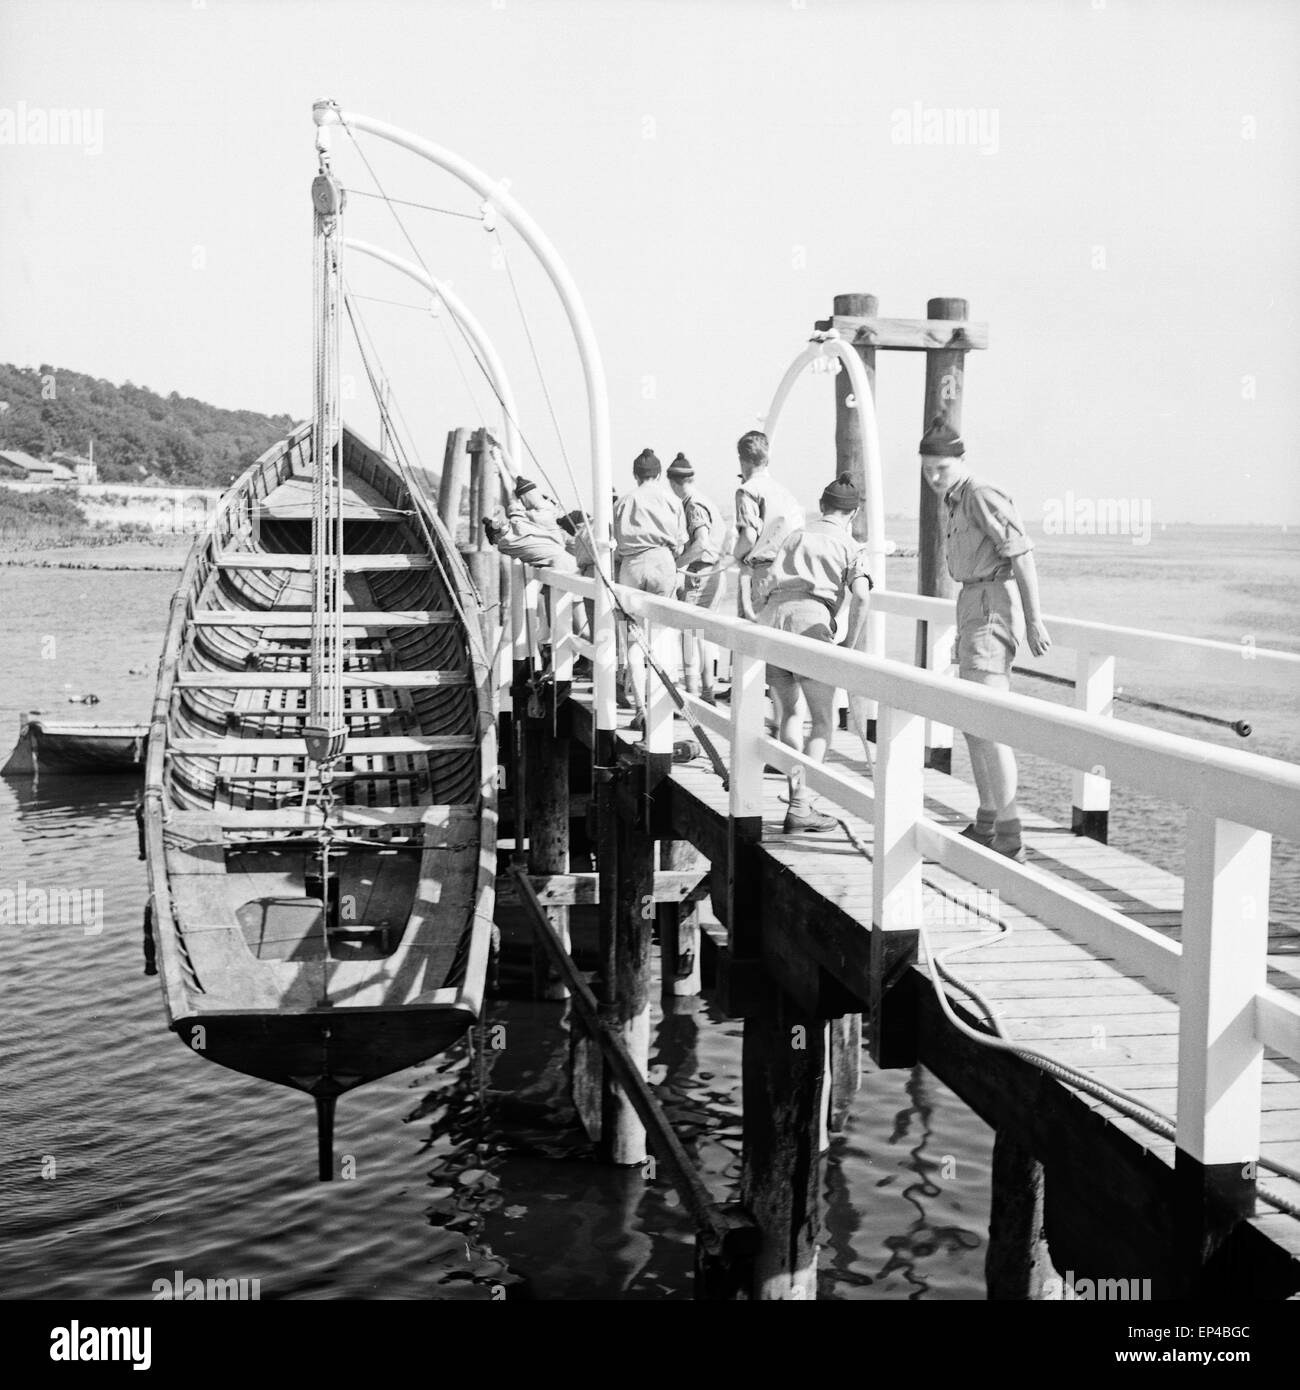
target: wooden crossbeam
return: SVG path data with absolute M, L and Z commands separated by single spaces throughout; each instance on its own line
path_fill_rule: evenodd
M 304 610 L 277 610 L 255 611 L 215 610 L 195 613 L 192 620 L 197 626 L 228 627 L 309 628 L 314 615 Z M 416 627 L 451 623 L 457 619 L 447 610 L 412 611 L 354 610 L 345 608 L 342 615 L 344 628 L 397 627 Z
M 313 560 L 310 555 L 294 553 L 277 554 L 259 551 L 222 553 L 215 558 L 219 568 L 309 573 Z M 344 572 L 357 572 L 387 570 L 425 570 L 433 568 L 433 561 L 429 556 L 397 553 L 349 554 L 343 556 Z
M 268 721 L 298 719 L 305 720 L 311 718 L 311 712 L 305 708 L 265 709 L 247 709 L 236 707 L 227 712 L 227 719 L 234 715 L 241 721 Z M 342 718 L 362 720 L 408 713 L 402 706 L 391 705 L 352 709 L 341 710 Z
M 190 812 L 173 812 L 166 817 L 165 830 L 192 831 L 215 825 L 227 830 L 292 829 L 321 828 L 321 814 L 316 807 L 259 810 L 221 809 Z M 444 804 L 406 807 L 336 807 L 331 818 L 331 825 L 353 827 L 380 827 L 398 824 L 441 824 L 446 822 L 450 813 L 456 813 L 464 808 Z
M 306 771 L 282 771 L 268 772 L 238 772 L 219 775 L 217 780 L 224 787 L 247 783 L 301 782 L 314 780 L 319 774 L 314 770 Z M 389 781 L 423 779 L 426 774 L 416 770 L 363 770 L 334 772 L 332 780 L 333 785 L 356 782 Z
M 244 671 L 187 671 L 176 674 L 176 685 L 180 688 L 241 689 L 302 689 L 310 687 L 312 676 L 308 671 L 274 672 L 248 670 Z M 420 671 L 345 671 L 341 678 L 344 688 L 389 689 L 467 685 L 469 678 L 465 671 L 424 670 Z
M 835 315 L 829 320 L 821 321 L 816 325 L 819 330 L 834 328 L 847 340 L 859 346 L 908 351 L 921 351 L 946 348 L 962 350 L 987 349 L 989 342 L 988 324 L 984 322 L 949 320 L 917 320 Z
M 556 906 L 594 905 L 599 903 L 599 874 L 579 872 L 529 875 L 538 902 L 547 907 Z M 657 871 L 654 876 L 654 902 L 659 903 L 678 903 L 707 890 L 708 874 L 697 871 Z M 507 874 L 498 877 L 496 891 L 500 902 L 518 906 L 521 900 L 513 875 Z

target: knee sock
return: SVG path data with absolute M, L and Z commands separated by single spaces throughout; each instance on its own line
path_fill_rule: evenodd
M 1022 827 L 1019 818 L 996 822 L 993 828 L 994 838 L 994 844 L 996 848 L 1021 846 Z

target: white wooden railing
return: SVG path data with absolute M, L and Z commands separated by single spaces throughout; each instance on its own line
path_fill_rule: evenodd
M 1170 669 L 1238 680 L 1243 686 L 1267 684 L 1273 688 L 1300 690 L 1300 655 L 1258 647 L 1249 635 L 1237 644 L 1047 615 L 1043 616 L 1055 648 L 1074 651 L 1074 708 L 1097 716 L 1110 716 L 1115 699 L 1117 659 L 1153 664 Z M 956 629 L 955 600 L 879 589 L 872 596 L 872 609 L 887 616 L 926 625 L 927 668 L 939 675 L 956 676 L 950 658 Z M 1111 803 L 1104 762 L 1073 772 L 1072 807 L 1084 812 L 1108 811 Z M 932 721 L 926 729 L 926 747 L 948 747 L 952 742 L 951 728 Z
M 686 697 L 701 725 L 729 743 L 729 814 L 743 818 L 763 815 L 763 765 L 805 768 L 807 785 L 826 800 L 874 825 L 872 927 L 883 931 L 915 930 L 922 921 L 921 865 L 928 859 L 1106 954 L 1176 995 L 1180 1005 L 1177 1146 L 1203 1164 L 1251 1162 L 1259 1155 L 1262 1060 L 1265 1046 L 1300 1061 L 1300 1001 L 1265 982 L 1271 836 L 1300 840 L 1300 767 L 970 683 L 615 586 L 621 605 L 645 624 L 651 646 L 669 670 L 681 631 L 691 631 L 731 653 L 732 691 L 729 711 Z M 961 729 L 1085 773 L 1104 766 L 1108 779 L 1188 808 L 1182 946 L 1049 874 L 1014 863 L 925 816 L 923 797 L 924 721 Z M 768 662 L 878 701 L 875 779 L 811 762 L 766 734 L 764 668 Z M 575 655 L 593 655 L 592 644 L 572 633 L 574 602 L 595 596 L 597 580 L 513 565 L 514 655 L 527 656 L 544 638 L 541 585 L 550 589 L 556 679 L 569 680 Z M 1057 640 L 1103 661 L 1121 655 L 1150 660 L 1153 634 L 1050 618 Z M 659 682 L 651 681 L 644 740 L 651 751 L 671 750 L 673 705 Z M 884 611 L 938 623 L 952 612 L 946 601 L 887 593 L 876 597 Z M 1166 648 L 1180 659 L 1221 665 L 1229 645 L 1164 637 Z M 1254 670 L 1280 676 L 1295 658 L 1256 652 Z M 597 634 L 597 642 L 613 642 L 611 631 Z

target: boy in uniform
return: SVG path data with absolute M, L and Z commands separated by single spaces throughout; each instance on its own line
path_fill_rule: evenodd
M 716 505 L 695 487 L 693 466 L 680 451 L 668 469 L 669 486 L 683 506 L 689 540 L 677 563 L 682 582 L 679 599 L 707 611 L 714 611 L 720 600 L 724 579 L 720 566 L 722 519 Z M 684 680 L 688 693 L 697 693 L 709 704 L 716 704 L 713 688 L 715 653 L 714 645 L 690 632 L 682 632 Z
M 847 593 L 852 599 L 843 647 L 856 651 L 865 624 L 872 581 L 868 572 L 866 546 L 852 538 L 852 521 L 862 499 L 849 474 L 843 473 L 820 494 L 820 517 L 788 536 L 772 565 L 771 592 L 757 621 L 774 629 L 828 642 L 834 641 L 837 614 Z M 768 665 L 766 675 L 776 710 L 778 738 L 818 763 L 824 761 L 833 730 L 835 687 Z M 823 833 L 837 828 L 836 818 L 812 810 L 802 766 L 789 773 L 789 806 L 783 828 L 785 832 Z M 798 705 L 801 690 L 809 708 L 811 728 L 805 744 Z
M 686 518 L 680 500 L 661 482 L 662 465 L 651 449 L 645 449 L 632 463 L 637 486 L 618 500 L 614 513 L 614 534 L 617 558 L 616 583 L 656 595 L 674 598 L 678 583 L 676 558 L 687 546 Z M 639 644 L 628 642 L 626 661 L 633 700 L 637 713 L 632 727 L 644 727 L 646 662 Z
M 1003 490 L 974 476 L 965 461 L 965 442 L 941 417 L 934 418 L 919 445 L 924 480 L 944 501 L 946 515 L 947 561 L 951 578 L 962 586 L 957 601 L 958 632 L 955 655 L 961 678 L 1006 691 L 1017 648 L 1026 639 L 1033 657 L 1044 655 L 1052 642 L 1041 617 L 1033 549 L 1013 501 Z M 976 820 L 962 834 L 1020 863 L 1025 861 L 1017 801 L 1017 765 L 1012 748 L 966 734 L 979 800 Z
M 738 615 L 753 620 L 763 607 L 772 585 L 772 565 L 780 545 L 789 534 L 804 525 L 804 512 L 792 494 L 776 480 L 770 472 L 767 435 L 759 431 L 749 431 L 736 443 L 742 482 L 735 496 L 735 523 L 738 530 L 733 554 L 743 568 L 738 587 Z

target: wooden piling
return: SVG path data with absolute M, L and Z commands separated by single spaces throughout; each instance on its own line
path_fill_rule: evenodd
M 445 449 L 438 501 L 438 515 L 455 543 L 461 544 L 467 540 L 461 518 L 463 496 L 469 480 L 470 458 L 467 450 L 468 430 L 459 428 L 449 431 Z
M 828 1128 L 831 1133 L 840 1133 L 844 1130 L 852 1103 L 860 1088 L 862 1072 L 862 1016 L 858 1014 L 847 1014 L 831 1020 L 829 1025 L 830 1047 L 828 1061 L 828 1081 L 830 1092 L 828 1115 Z
M 866 494 L 865 454 L 858 411 L 849 403 L 853 390 L 847 371 L 841 370 L 835 377 L 837 472 L 849 471 L 862 496 Z M 834 296 L 832 314 L 874 317 L 878 314 L 878 298 L 870 294 L 849 293 Z M 876 353 L 875 347 L 855 345 L 855 349 L 863 363 L 874 399 L 875 391 Z M 861 508 L 853 521 L 853 534 L 860 542 L 867 539 L 867 509 Z
M 529 714 L 525 703 L 525 796 L 527 800 L 528 866 L 530 874 L 568 873 L 569 869 L 570 804 L 568 715 L 562 706 L 561 696 L 554 681 L 547 683 L 541 691 L 541 713 Z M 569 992 L 549 962 L 540 942 L 533 947 L 535 997 L 553 1000 L 567 999 Z M 567 906 L 548 906 L 543 909 L 554 932 L 567 951 L 569 944 L 569 910 Z
M 917 593 L 951 599 L 957 589 L 948 573 L 946 551 L 946 521 L 942 501 L 920 478 Z M 938 415 L 959 432 L 961 428 L 965 351 L 963 347 L 926 348 L 926 371 L 922 430 Z M 946 773 L 951 773 L 952 729 L 927 721 L 925 765 Z M 939 297 L 927 301 L 927 318 L 933 320 L 965 320 L 970 316 L 966 299 Z M 917 623 L 916 665 L 927 669 L 933 656 L 926 621 Z
M 1010 1130 L 1000 1129 L 996 1134 L 992 1157 L 990 1226 L 985 1265 L 987 1292 L 989 1300 L 1043 1300 L 1047 1282 L 1055 1277 L 1045 1235 L 1044 1170 L 1031 1151 Z
M 615 1024 L 614 1003 L 617 987 L 617 965 L 616 960 L 619 838 L 614 790 L 617 739 L 614 731 L 596 728 L 593 741 L 593 785 L 595 832 L 595 856 L 599 887 L 598 920 L 598 995 L 602 1024 L 611 1027 Z M 574 1048 L 572 1088 L 577 1105 L 594 1090 L 603 1090 L 602 1066 L 599 1049 L 579 1042 Z M 596 1106 L 594 1116 L 585 1121 L 590 1137 L 602 1137 L 603 1120 L 602 1107 Z
M 751 1298 L 764 1301 L 811 1300 L 816 1298 L 817 1235 L 820 1228 L 820 1156 L 826 1053 L 824 1021 L 801 1013 L 787 997 L 771 985 L 760 1013 L 745 1019 L 742 1052 L 743 1126 L 741 1204 L 761 1229 L 761 1244 L 754 1262 Z
M 695 996 L 701 991 L 699 903 L 693 901 L 659 904 L 658 923 L 661 958 L 661 993 L 664 999 Z M 705 870 L 705 860 L 688 840 L 666 840 L 661 843 L 660 867 L 665 870 Z
M 642 1076 L 648 1068 L 650 1021 L 651 944 L 655 911 L 654 890 L 655 844 L 640 824 L 623 814 L 616 820 L 616 877 L 612 963 L 612 995 L 604 1015 Z M 645 1128 L 623 1086 L 607 1069 L 602 1116 L 602 1144 L 608 1161 L 619 1166 L 639 1165 L 646 1157 Z M 640 780 L 642 769 L 629 769 L 629 774 Z

